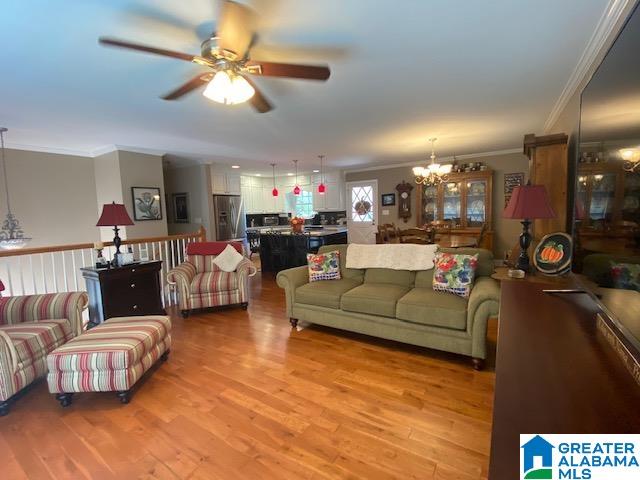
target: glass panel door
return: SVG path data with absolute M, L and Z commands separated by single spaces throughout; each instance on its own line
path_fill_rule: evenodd
M 624 188 L 622 212 L 622 220 L 625 222 L 631 222 L 635 223 L 636 229 L 640 221 L 640 174 L 637 173 L 625 172 L 624 179 Z
M 443 196 L 444 200 L 443 207 L 443 219 L 451 221 L 452 227 L 459 226 L 461 221 L 461 186 L 460 182 L 448 182 L 443 185 Z
M 596 174 L 591 176 L 592 187 L 591 192 L 591 199 L 589 213 L 590 222 L 595 228 L 600 230 L 611 224 L 614 205 L 615 194 L 616 174 Z
M 487 183 L 485 180 L 473 180 L 466 183 L 466 225 L 469 227 L 480 227 L 486 222 L 486 206 L 485 201 L 486 197 Z
M 584 174 L 578 174 L 578 180 L 577 189 L 575 201 L 575 211 L 576 225 L 578 229 L 585 224 L 586 208 L 588 196 L 588 176 Z
M 436 186 L 423 186 L 422 207 L 422 224 L 428 224 L 438 219 L 438 207 L 437 190 L 438 190 Z

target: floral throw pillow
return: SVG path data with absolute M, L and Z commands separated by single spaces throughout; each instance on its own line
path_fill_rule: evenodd
M 611 274 L 613 281 L 614 288 L 639 291 L 640 293 L 640 264 L 621 263 L 619 264 L 612 264 L 611 269 Z
M 437 252 L 434 263 L 433 289 L 436 291 L 441 291 L 455 294 L 465 298 L 469 297 L 473 284 L 476 269 L 478 261 L 478 255 L 468 255 Z
M 307 254 L 308 267 L 309 273 L 309 281 L 312 282 L 323 280 L 338 280 L 341 278 L 340 271 L 340 262 L 339 251 L 333 251 L 320 254 Z

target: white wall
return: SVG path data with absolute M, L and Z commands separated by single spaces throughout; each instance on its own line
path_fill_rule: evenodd
M 118 152 L 114 151 L 97 157 L 93 159 L 95 190 L 97 202 L 96 209 L 96 221 L 101 214 L 104 204 L 117 203 L 124 203 L 120 178 L 120 168 Z M 113 228 L 109 227 L 99 227 L 101 241 L 111 241 L 114 236 Z M 126 227 L 122 227 L 120 233 L 121 238 L 126 238 Z
M 30 246 L 34 247 L 89 242 L 99 239 L 99 233 L 95 225 L 98 218 L 96 211 L 96 195 L 93 164 L 92 159 L 85 157 L 6 149 L 6 161 L 11 205 L 13 212 L 21 223 L 26 236 L 33 238 Z M 0 215 L 3 222 L 7 211 L 4 188 L 0 187 Z M 5 181 L 0 170 L 0 186 Z

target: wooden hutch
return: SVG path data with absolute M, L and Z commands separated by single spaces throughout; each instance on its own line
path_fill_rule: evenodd
M 492 218 L 492 190 L 493 170 L 488 169 L 468 172 L 453 172 L 448 175 L 448 180 L 443 182 L 436 186 L 425 186 L 420 183 L 417 187 L 417 226 L 422 226 L 437 220 L 451 222 L 451 234 L 474 236 L 479 237 L 483 224 L 487 224 L 481 247 L 492 250 L 493 237 Z

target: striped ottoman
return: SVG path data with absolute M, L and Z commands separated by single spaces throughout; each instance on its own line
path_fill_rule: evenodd
M 137 316 L 112 318 L 74 338 L 49 354 L 47 358 L 48 373 L 47 378 L 49 391 L 55 394 L 63 407 L 70 405 L 72 394 L 76 392 L 117 392 L 122 403 L 128 403 L 132 387 L 159 358 L 167 360 L 171 343 L 171 322 L 167 316 Z

